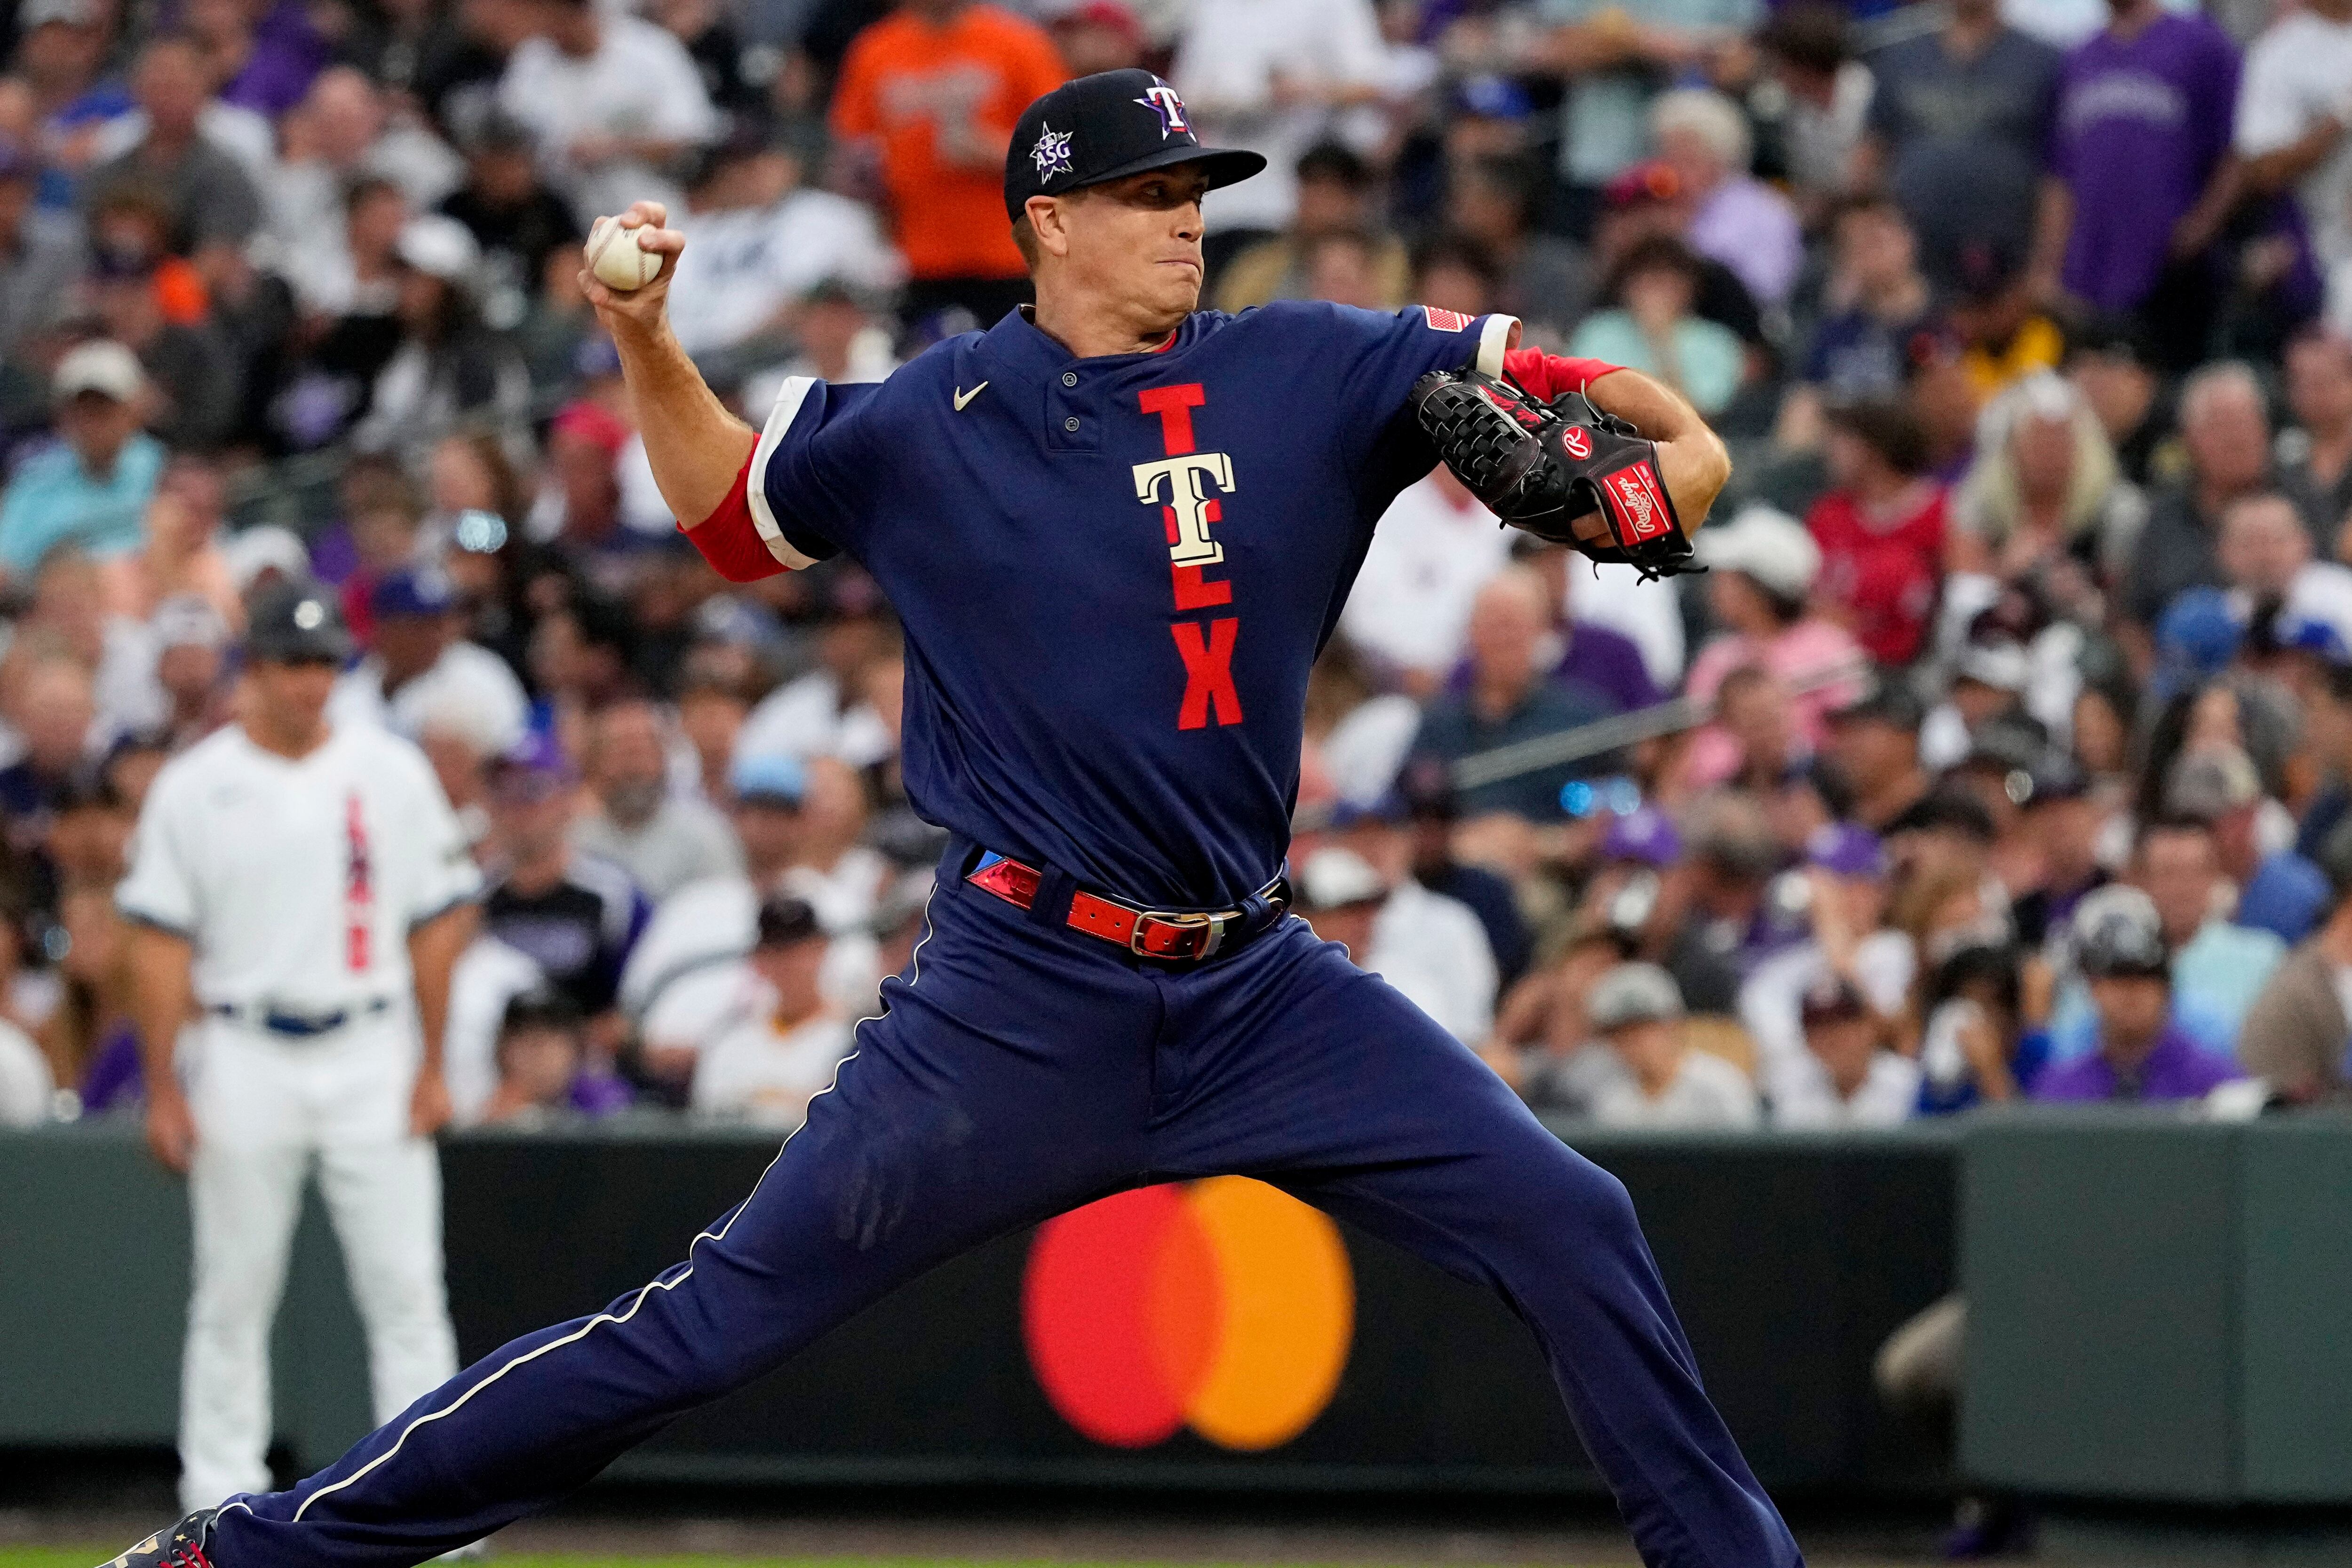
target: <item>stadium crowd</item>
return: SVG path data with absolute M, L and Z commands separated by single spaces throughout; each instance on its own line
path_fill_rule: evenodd
M 455 987 L 447 1067 L 461 1122 L 537 1123 L 658 1106 L 794 1125 L 918 938 L 940 836 L 909 805 L 894 769 L 904 658 L 887 604 L 848 560 L 733 590 L 702 566 L 655 489 L 617 370 L 574 281 L 591 218 L 661 197 L 689 240 L 670 300 L 678 338 L 755 425 L 786 375 L 866 381 L 1024 297 L 999 180 L 1017 110 L 1068 74 L 1146 63 L 1173 82 L 1205 141 L 1264 151 L 1270 172 L 1210 200 L 1208 304 L 1234 311 L 1283 298 L 1518 315 L 1531 342 L 1640 369 L 1677 387 L 1732 441 L 1739 473 L 1698 543 L 1707 572 L 1651 582 L 1503 529 L 1442 470 L 1383 517 L 1309 695 L 1292 874 L 1306 917 L 1411 995 L 1538 1107 L 1622 1125 L 1857 1127 L 2014 1099 L 2325 1098 L 2345 1088 L 2352 1007 L 2352 0 L 1950 0 L 1949 5 L 1689 0 L 17 0 L 0 74 L 0 569 L 7 630 L 0 670 L 0 1121 L 104 1113 L 139 1098 L 117 882 L 145 788 L 170 757 L 236 713 L 236 640 L 248 595 L 288 576 L 331 585 L 365 650 L 336 690 L 337 723 L 389 725 L 425 748 L 492 887 Z

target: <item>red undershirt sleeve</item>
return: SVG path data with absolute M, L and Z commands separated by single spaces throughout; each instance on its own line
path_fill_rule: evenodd
M 788 570 L 771 549 L 756 526 L 749 502 L 748 482 L 753 458 L 748 455 L 726 498 L 697 527 L 682 529 L 699 553 L 723 579 L 731 582 L 748 582 L 770 577 Z
M 1536 348 L 1509 350 L 1504 356 L 1505 373 L 1534 397 L 1546 402 L 1569 392 L 1583 392 L 1591 382 L 1622 367 L 1597 360 L 1555 356 Z

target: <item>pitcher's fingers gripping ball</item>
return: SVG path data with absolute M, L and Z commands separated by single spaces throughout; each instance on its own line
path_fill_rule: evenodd
M 1662 479 L 1655 444 L 1576 392 L 1545 404 L 1506 380 L 1464 369 L 1433 371 L 1423 376 L 1411 392 L 1411 405 L 1440 457 L 1472 493 L 1505 521 L 1552 542 L 1569 545 L 1597 560 L 1628 562 L 1650 579 L 1693 570 L 1693 549 Z
M 650 231 L 643 225 L 625 226 L 618 218 L 604 216 L 594 221 L 583 250 L 588 269 L 596 279 L 617 292 L 633 292 L 649 283 L 658 275 L 664 260 L 660 254 L 643 248 L 639 236 Z

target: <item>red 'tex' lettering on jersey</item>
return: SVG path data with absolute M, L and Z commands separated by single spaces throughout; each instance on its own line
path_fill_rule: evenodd
M 1186 672 L 1187 683 L 1177 725 L 1181 730 L 1205 728 L 1212 712 L 1220 727 L 1242 722 L 1242 707 L 1229 666 L 1239 626 L 1236 618 L 1223 617 L 1210 621 L 1205 642 L 1199 623 L 1176 622 L 1170 627 Z
M 1179 729 L 1205 728 L 1213 717 L 1219 727 L 1242 723 L 1243 709 L 1231 671 L 1231 661 L 1238 632 L 1238 619 L 1223 616 L 1202 623 L 1179 621 L 1170 630 L 1187 676 L 1178 716 Z M 1205 405 L 1205 392 L 1202 383 L 1182 383 L 1147 389 L 1138 394 L 1140 412 L 1160 416 L 1164 455 L 1171 457 L 1192 455 L 1197 449 L 1191 410 Z M 1180 613 L 1231 604 L 1234 586 L 1228 580 L 1205 578 L 1203 565 L 1177 561 L 1171 565 L 1174 607 Z M 1161 507 L 1169 544 L 1177 545 L 1182 533 L 1173 507 Z M 1209 498 L 1201 504 L 1200 517 L 1207 525 L 1222 521 L 1221 502 Z
M 1165 456 L 1187 455 L 1196 450 L 1190 411 L 1205 403 L 1204 388 L 1199 383 L 1185 383 L 1146 389 L 1138 395 L 1141 411 L 1160 416 Z
M 1171 566 L 1175 604 L 1181 612 L 1232 603 L 1232 584 L 1227 580 L 1203 579 L 1202 567 L 1178 564 Z
M 346 811 L 347 852 L 346 928 L 348 969 L 355 973 L 364 972 L 370 967 L 373 889 L 370 843 L 361 799 L 355 790 L 347 794 Z

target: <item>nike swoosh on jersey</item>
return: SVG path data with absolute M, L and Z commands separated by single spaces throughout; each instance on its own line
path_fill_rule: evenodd
M 989 384 L 988 381 L 983 381 L 967 392 L 959 388 L 955 390 L 952 400 L 955 411 L 960 413 Z

